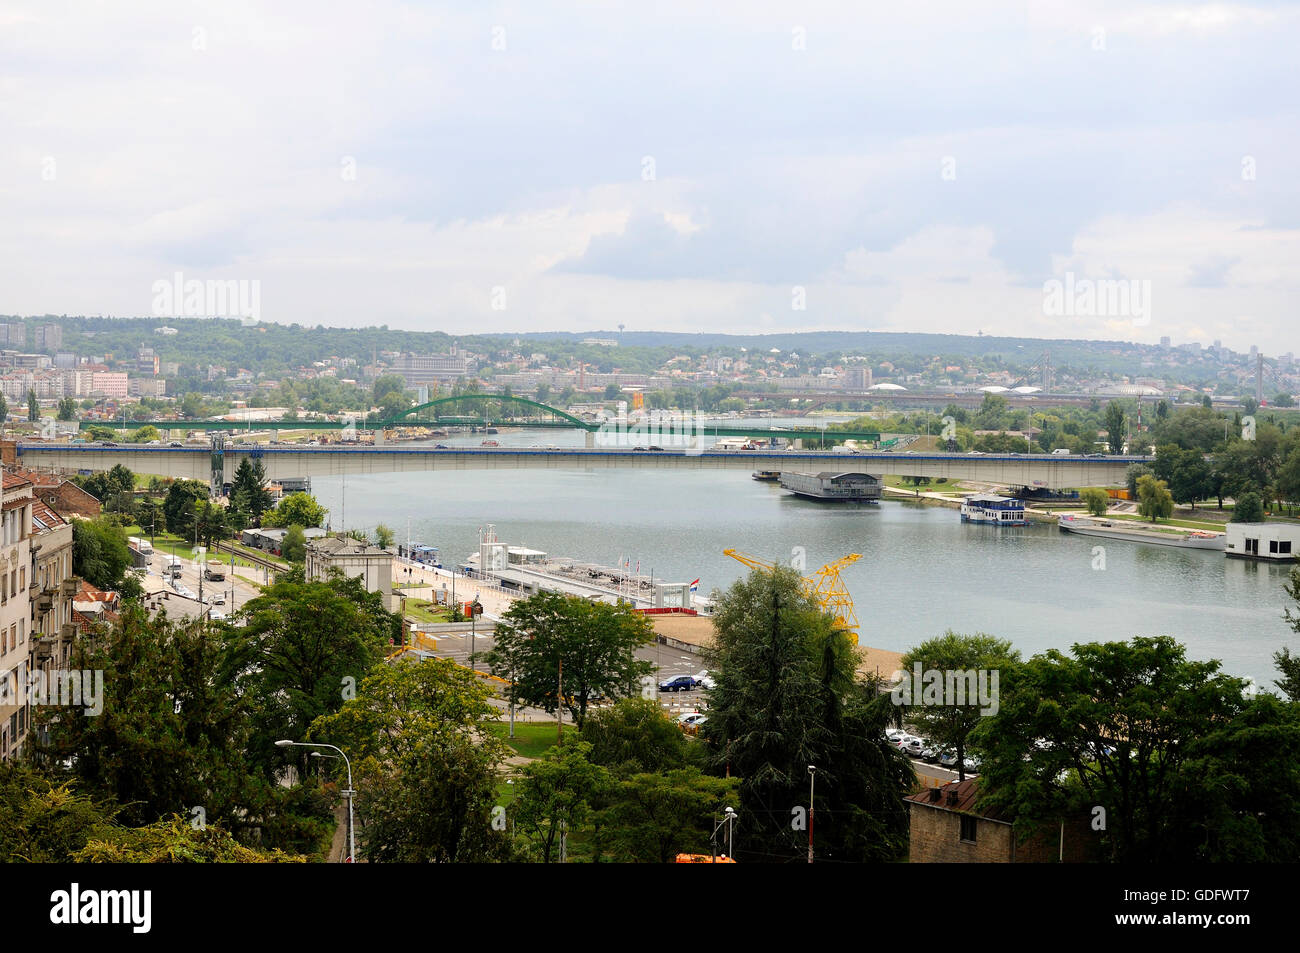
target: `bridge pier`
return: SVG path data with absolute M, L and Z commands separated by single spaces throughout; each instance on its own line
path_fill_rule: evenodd
M 595 433 L 592 431 L 586 431 L 584 435 L 585 440 L 584 443 L 586 449 L 595 449 Z

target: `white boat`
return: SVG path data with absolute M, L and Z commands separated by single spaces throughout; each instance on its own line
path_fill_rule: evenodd
M 1027 525 L 1024 502 L 1015 498 L 983 494 L 971 494 L 964 498 L 960 509 L 961 521 L 966 522 L 1006 526 L 1020 526 Z

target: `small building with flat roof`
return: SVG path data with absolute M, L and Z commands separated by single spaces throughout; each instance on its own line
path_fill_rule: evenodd
M 1292 561 L 1300 552 L 1300 525 L 1271 522 L 1256 523 L 1230 522 L 1226 524 L 1226 556 L 1277 561 Z

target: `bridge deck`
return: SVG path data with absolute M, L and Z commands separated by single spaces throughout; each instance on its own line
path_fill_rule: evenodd
M 1085 457 L 1048 454 L 840 453 L 825 451 L 640 451 L 606 448 L 585 449 L 380 447 L 226 447 L 221 464 L 227 481 L 244 458 L 260 459 L 270 479 L 393 472 L 486 469 L 594 469 L 607 468 L 837 471 L 983 481 L 996 484 L 1037 485 L 1053 488 L 1123 484 L 1129 464 L 1151 462 L 1146 456 Z M 108 469 L 119 463 L 138 473 L 208 480 L 212 455 L 207 447 L 100 446 L 23 443 L 17 447 L 19 462 L 26 466 L 95 471 Z

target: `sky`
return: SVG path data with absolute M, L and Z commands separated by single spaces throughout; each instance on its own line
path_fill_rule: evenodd
M 1211 343 L 1300 354 L 1300 4 L 1085 0 L 850 2 L 491 3 L 135 2 L 5 1 L 0 26 L 0 314 L 168 315 L 156 283 L 237 281 L 256 288 L 261 321 L 470 332 L 637 330 L 739 332 L 848 329 Z

